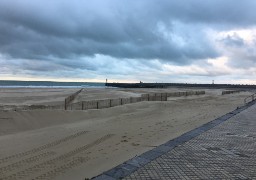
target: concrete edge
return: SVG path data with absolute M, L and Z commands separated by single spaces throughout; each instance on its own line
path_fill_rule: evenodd
M 97 176 L 92 178 L 94 180 L 114 180 L 121 179 L 131 174 L 135 171 L 144 166 L 153 160 L 175 148 L 175 147 L 180 145 L 198 136 L 203 133 L 224 122 L 243 111 L 249 107 L 256 103 L 256 100 L 255 100 L 230 112 L 203 125 L 197 128 L 185 133 L 178 137 L 158 146 L 155 148 L 146 152 L 127 161 Z

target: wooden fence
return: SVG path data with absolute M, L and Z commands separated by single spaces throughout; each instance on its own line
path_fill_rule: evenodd
M 64 108 L 67 110 L 78 110 L 97 109 L 101 109 L 106 108 L 128 104 L 135 103 L 143 101 L 167 101 L 167 98 L 170 97 L 188 96 L 193 95 L 200 95 L 205 94 L 205 91 L 188 91 L 184 92 L 180 92 L 164 93 L 158 93 L 142 94 L 141 97 L 120 98 L 112 99 L 95 100 L 85 101 L 69 104 Z
M 224 90 L 226 91 L 222 91 L 222 95 L 229 94 L 238 93 L 242 91 L 238 90 Z
M 66 111 L 67 110 L 68 106 L 75 98 L 83 89 L 83 88 L 78 91 L 72 94 L 66 98 L 65 99 L 64 106 Z

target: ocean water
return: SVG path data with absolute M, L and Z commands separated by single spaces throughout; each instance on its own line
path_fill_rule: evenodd
M 0 80 L 0 88 L 17 88 L 21 87 L 30 88 L 95 88 L 95 87 L 99 88 L 103 88 L 105 87 L 105 83 L 87 82 L 62 82 L 44 81 L 14 81 Z

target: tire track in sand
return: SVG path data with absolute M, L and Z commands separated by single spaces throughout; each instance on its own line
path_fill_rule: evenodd
M 38 176 L 33 178 L 29 177 L 29 179 L 42 179 L 40 178 L 48 179 L 53 177 L 57 175 L 58 174 L 63 173 L 67 170 L 72 168 L 73 167 L 85 162 L 88 161 L 88 157 L 82 158 L 84 157 L 79 157 L 79 158 L 74 160 L 74 159 L 73 155 L 74 156 L 77 154 L 87 150 L 111 138 L 115 134 L 108 134 L 86 145 L 77 148 L 73 150 L 59 156 L 55 158 L 49 160 L 42 163 L 18 172 L 6 177 L 2 178 L 6 180 L 19 179 L 25 178 L 41 171 L 48 169 L 48 171 Z M 68 162 L 68 163 L 61 163 L 61 161 L 67 162 L 69 157 L 73 159 L 73 160 Z
M 62 174 L 63 172 L 67 171 L 67 170 L 79 165 L 86 162 L 91 158 L 88 157 L 76 157 L 78 158 L 73 158 L 73 160 L 68 163 L 64 164 L 65 165 L 59 166 L 59 167 L 47 172 L 48 173 L 45 173 L 34 178 L 33 179 L 41 180 L 52 179 L 58 175 Z
M 48 157 L 53 155 L 57 153 L 53 152 L 45 152 L 47 153 L 42 153 L 38 155 L 30 157 L 31 158 L 24 159 L 20 161 L 14 163 L 0 168 L 0 175 L 3 175 L 4 172 L 8 172 L 13 171 L 16 169 L 20 168 L 29 164 L 40 160 L 40 159 Z
M 11 160 L 17 158 L 19 158 L 36 153 L 43 150 L 53 147 L 65 142 L 73 139 L 77 137 L 85 134 L 89 132 L 90 131 L 82 131 L 78 132 L 72 135 L 68 136 L 65 137 L 58 140 L 52 142 L 35 148 L 24 152 L 19 153 L 0 159 L 0 164 Z

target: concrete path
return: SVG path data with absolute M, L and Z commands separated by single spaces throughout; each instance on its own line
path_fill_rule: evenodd
M 132 159 L 96 177 L 95 179 L 103 179 L 107 180 L 122 179 L 130 180 L 145 179 L 223 179 L 256 179 L 256 104 L 253 102 L 244 107 L 238 109 L 183 135 L 139 156 Z

